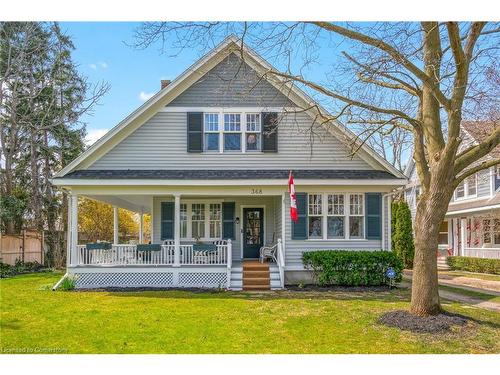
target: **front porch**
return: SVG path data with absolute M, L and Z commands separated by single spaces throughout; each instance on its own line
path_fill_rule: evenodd
M 241 289 L 242 259 L 258 258 L 260 247 L 276 245 L 276 259 L 271 261 L 271 270 L 276 270 L 273 288 L 282 287 L 284 282 L 284 250 L 282 224 L 284 217 L 283 204 L 284 194 L 258 197 L 244 196 L 201 196 L 173 194 L 169 195 L 116 195 L 73 194 L 69 198 L 68 222 L 70 230 L 68 234 L 68 274 L 75 278 L 76 288 L 116 287 L 120 288 L 137 287 L 159 288 L 180 287 Z M 78 239 L 78 196 L 113 204 L 115 213 L 113 217 L 114 243 L 81 243 Z M 134 209 L 140 216 L 139 240 L 129 243 L 118 243 L 118 208 Z M 144 239 L 143 214 L 151 214 L 151 242 Z

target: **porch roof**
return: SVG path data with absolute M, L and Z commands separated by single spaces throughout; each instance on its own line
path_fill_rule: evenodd
M 177 180 L 244 180 L 267 179 L 287 179 L 289 174 L 289 170 L 276 170 L 272 169 L 268 170 L 162 170 L 129 170 L 80 170 L 74 171 L 62 177 L 58 177 L 53 180 L 62 179 L 94 179 L 98 180 L 107 179 L 114 179 L 118 180 L 127 179 L 154 179 Z M 293 176 L 297 179 L 341 179 L 348 180 L 352 179 L 357 180 L 382 180 L 386 179 L 395 180 L 399 178 L 387 171 L 375 170 L 293 170 Z

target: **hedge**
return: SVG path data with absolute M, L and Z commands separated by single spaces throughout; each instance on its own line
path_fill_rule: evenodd
M 472 272 L 483 273 L 487 273 L 500 275 L 500 259 L 494 259 L 480 258 L 457 256 L 448 256 L 447 259 L 447 263 L 452 270 L 460 270 Z
M 302 256 L 302 260 L 305 267 L 312 270 L 319 285 L 371 286 L 388 285 L 390 280 L 386 277 L 386 271 L 391 266 L 396 272 L 395 282 L 402 281 L 402 275 L 403 265 L 401 260 L 392 252 L 380 250 L 376 251 L 329 250 L 323 250 L 319 251 L 314 251 L 304 252 Z

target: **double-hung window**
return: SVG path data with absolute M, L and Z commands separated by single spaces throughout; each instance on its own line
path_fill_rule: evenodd
M 349 194 L 349 238 L 355 239 L 359 239 L 364 238 L 364 194 Z
M 246 144 L 245 145 L 247 151 L 261 151 L 261 121 L 259 113 L 247 113 L 246 116 L 246 127 L 245 140 Z
M 219 117 L 218 113 L 204 113 L 204 127 L 205 141 L 204 143 L 205 147 L 205 151 L 219 151 Z
M 345 237 L 345 202 L 343 194 L 328 194 L 327 226 L 327 238 L 332 239 L 337 239 Z
M 212 238 L 220 238 L 221 236 L 221 204 L 219 203 L 214 203 L 209 205 L 209 237 Z
M 490 245 L 496 245 L 494 246 L 500 245 L 500 219 L 493 219 L 487 218 L 489 219 L 483 219 L 483 244 Z
M 474 174 L 467 178 L 458 185 L 455 191 L 455 199 L 459 200 L 460 199 L 469 198 L 477 196 L 477 174 Z
M 322 198 L 322 194 L 308 194 L 308 221 L 309 219 L 308 228 L 308 237 L 311 239 L 323 239 L 323 217 Z
M 192 205 L 192 212 L 191 216 L 192 228 L 192 237 L 195 239 L 205 238 L 205 204 L 201 203 L 197 203 Z
M 241 151 L 241 114 L 224 114 L 224 151 Z

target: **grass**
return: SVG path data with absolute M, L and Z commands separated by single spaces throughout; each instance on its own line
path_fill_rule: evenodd
M 441 275 L 445 275 L 455 277 L 463 277 L 474 278 L 489 281 L 496 281 L 500 282 L 500 275 L 478 273 L 463 271 L 439 271 L 440 276 Z
M 50 291 L 51 287 L 61 275 L 49 274 L 22 275 L 0 281 L 1 301 L 1 319 L 0 352 L 81 353 L 500 353 L 500 315 L 493 312 L 455 303 L 444 304 L 447 311 L 465 315 L 474 319 L 466 328 L 439 335 L 415 334 L 379 325 L 376 320 L 386 311 L 409 308 L 409 291 L 405 289 L 379 292 L 284 292 L 258 295 L 245 293 L 215 292 L 200 293 L 184 291 L 138 292 L 102 292 Z

